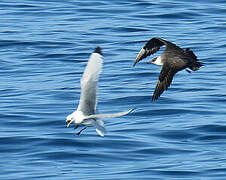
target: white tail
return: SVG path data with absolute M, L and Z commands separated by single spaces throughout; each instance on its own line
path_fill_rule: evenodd
M 104 122 L 101 120 L 96 120 L 95 123 L 96 131 L 100 136 L 104 136 L 106 133 L 106 129 L 104 127 Z

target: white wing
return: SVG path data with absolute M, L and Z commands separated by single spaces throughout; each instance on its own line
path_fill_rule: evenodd
M 100 49 L 98 46 L 95 51 L 92 53 L 90 57 L 87 65 L 83 74 L 83 76 L 80 82 L 81 84 L 81 91 L 80 102 L 78 108 L 78 110 L 82 111 L 85 114 L 83 115 L 88 115 L 96 113 L 95 112 L 96 105 L 97 99 L 96 94 L 98 78 L 99 78 L 99 74 L 100 74 L 102 70 L 103 58 L 101 54 Z
M 134 110 L 135 109 L 130 109 L 130 110 L 122 112 L 109 114 L 94 114 L 84 117 L 87 119 L 91 119 L 94 118 L 92 119 L 105 118 L 110 118 L 123 116 L 128 114 Z

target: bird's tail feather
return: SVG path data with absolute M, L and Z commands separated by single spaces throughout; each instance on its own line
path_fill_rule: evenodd
M 192 52 L 194 51 L 192 51 L 188 48 L 184 51 L 186 55 L 192 59 L 193 59 L 194 63 L 193 61 L 189 67 L 191 70 L 195 71 L 199 70 L 200 67 L 204 65 L 204 63 L 198 61 L 197 56 Z
M 199 70 L 200 67 L 204 65 L 204 63 L 197 61 L 196 61 L 192 63 L 190 67 L 191 70 L 195 71 Z
M 106 134 L 106 130 L 104 126 L 104 122 L 101 120 L 99 119 L 95 121 L 96 132 L 101 136 L 104 136 Z
M 136 108 L 132 108 L 134 109 L 131 109 L 127 111 L 117 113 L 109 114 L 94 114 L 87 116 L 86 115 L 86 119 L 95 119 L 95 123 L 94 126 L 96 127 L 96 131 L 100 136 L 104 136 L 106 133 L 106 129 L 104 127 L 104 123 L 101 119 L 100 121 L 100 118 L 110 118 L 123 116 L 128 114 L 134 110 Z
M 197 56 L 192 52 L 194 51 L 192 51 L 188 48 L 186 48 L 186 50 L 184 52 L 186 55 L 193 59 L 197 60 Z

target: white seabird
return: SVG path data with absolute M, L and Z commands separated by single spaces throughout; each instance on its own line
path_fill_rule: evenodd
M 134 66 L 140 61 L 148 56 L 149 56 L 155 53 L 159 50 L 161 46 L 165 45 L 165 49 L 161 55 L 161 56 L 155 58 L 148 62 L 153 64 L 162 66 L 162 69 L 159 76 L 152 98 L 153 101 L 157 100 L 164 91 L 167 90 L 171 83 L 173 79 L 173 76 L 179 71 L 186 69 L 186 71 L 190 73 L 192 71 L 190 71 L 185 68 L 188 68 L 194 71 L 200 70 L 199 69 L 202 65 L 203 67 L 203 63 L 199 62 L 195 54 L 188 48 L 185 50 L 182 49 L 176 45 L 170 42 L 157 37 L 153 37 L 155 38 L 150 39 L 140 51 L 137 56 L 133 66 Z
M 97 83 L 99 78 L 99 74 L 100 74 L 102 70 L 103 58 L 100 47 L 97 47 L 93 53 L 91 55 L 80 82 L 81 84 L 81 90 L 80 101 L 77 110 L 75 110 L 72 114 L 68 115 L 66 121 L 68 124 L 67 123 L 67 127 L 69 127 L 71 123 L 75 123 L 75 128 L 76 128 L 81 124 L 86 126 L 77 133 L 78 135 L 89 126 L 93 126 L 95 127 L 97 132 L 100 136 L 104 136 L 106 132 L 104 125 L 104 122 L 100 119 L 103 118 L 109 118 L 122 116 L 127 114 L 131 112 L 132 110 L 111 114 L 95 114 L 97 102 L 97 97 L 96 93 L 97 89 Z

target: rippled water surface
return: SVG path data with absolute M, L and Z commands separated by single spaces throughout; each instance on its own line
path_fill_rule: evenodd
M 0 50 L 1 54 L 0 63 L 0 112 L 1 122 L 0 140 L 1 166 L 0 179 L 18 180 L 23 179 L 116 179 L 120 180 L 131 179 L 226 179 L 226 69 L 226 9 L 225 2 L 220 0 L 210 1 L 189 1 L 168 0 L 159 2 L 142 0 L 86 1 L 67 0 L 63 1 L 51 0 L 42 1 L 26 0 L 22 1 L 12 0 L 1 0 L 0 5 Z M 105 137 L 99 137 L 93 128 L 88 129 L 79 137 L 73 128 L 66 128 L 65 119 L 76 107 L 79 101 L 80 93 L 80 79 L 90 54 L 96 46 L 102 46 L 104 57 L 104 65 L 99 84 L 98 99 L 98 111 L 102 113 L 111 113 L 136 107 L 134 112 L 124 117 L 106 119 L 105 123 L 108 133 Z M 164 92 L 158 101 L 152 102 L 151 97 L 160 71 L 160 67 L 140 62 L 136 67 L 132 67 L 136 55 L 147 40 L 155 36 L 164 38 L 175 43 L 183 48 L 190 47 L 205 65 L 199 71 L 189 74 L 185 71 L 181 71 L 175 76 L 172 84 L 168 91 Z

